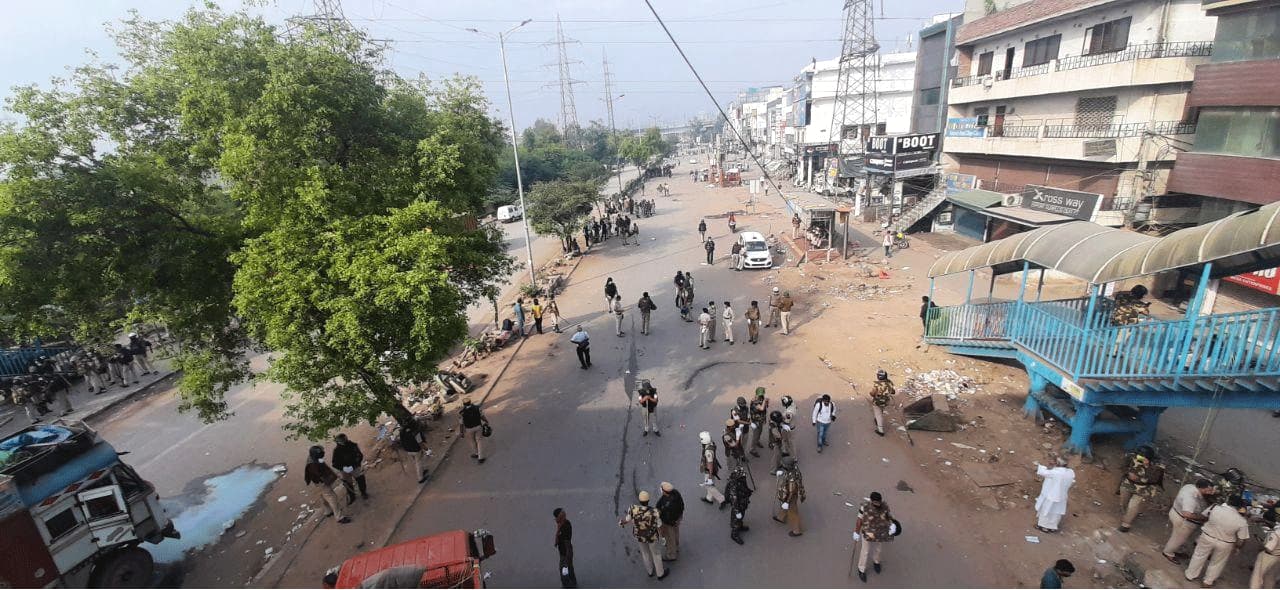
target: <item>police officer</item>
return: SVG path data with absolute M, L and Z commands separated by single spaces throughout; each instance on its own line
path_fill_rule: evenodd
M 340 524 L 346 524 L 352 521 L 349 517 L 344 515 L 341 510 L 341 506 L 333 490 L 333 485 L 338 481 L 338 476 L 330 466 L 325 464 L 323 447 L 316 445 L 310 447 L 308 461 L 304 470 L 304 483 L 317 486 L 318 492 L 330 511 L 327 515 L 335 517 Z
M 750 452 L 753 457 L 760 457 L 757 449 L 764 448 L 761 439 L 769 413 L 769 401 L 766 397 L 766 389 L 758 386 L 755 391 L 755 399 L 749 407 L 749 415 L 751 434 Z
M 860 506 L 855 524 L 855 541 L 861 541 L 857 565 L 859 580 L 866 582 L 866 567 L 869 556 L 873 564 L 873 568 L 876 573 L 881 573 L 880 553 L 883 544 L 894 540 L 893 519 L 888 503 L 884 502 L 879 492 L 871 492 L 868 500 Z
M 655 389 L 647 378 L 641 381 L 638 391 L 639 396 L 638 403 L 642 410 L 644 429 L 642 436 L 648 436 L 652 427 L 653 433 L 657 436 L 661 436 L 658 423 L 656 416 L 656 408 L 658 404 L 656 387 Z
M 896 390 L 886 371 L 882 369 L 877 371 L 876 380 L 869 393 L 871 400 L 876 434 L 884 437 L 884 412 L 890 400 L 891 396 L 896 394 Z
M 744 452 L 749 449 L 749 430 L 751 422 L 750 419 L 750 408 L 745 398 L 740 396 L 736 400 L 735 406 L 730 409 L 730 416 L 736 423 L 735 433 L 743 447 Z
M 802 476 L 798 468 L 797 462 L 794 457 L 786 457 L 781 464 L 783 474 L 778 479 L 777 498 L 780 503 L 779 512 L 772 518 L 778 522 L 790 525 L 789 535 L 793 537 L 801 536 L 803 532 L 798 509 L 801 502 L 805 501 L 806 497 Z
M 782 460 L 793 455 L 792 451 L 790 431 L 785 426 L 783 412 L 775 410 L 770 413 L 768 429 L 768 448 L 772 450 L 771 463 L 771 472 L 778 472 L 781 466 Z
M 1123 513 L 1119 531 L 1128 533 L 1133 522 L 1140 513 L 1145 502 L 1149 499 L 1158 497 L 1162 494 L 1164 467 L 1159 462 L 1154 448 L 1143 444 L 1125 458 L 1125 474 L 1120 483 L 1119 490 L 1121 509 Z
M 348 504 L 354 503 L 356 497 L 355 493 L 358 486 L 361 497 L 367 500 L 369 496 L 367 492 L 367 482 L 363 464 L 364 456 L 357 444 L 352 441 L 343 433 L 339 433 L 335 438 L 335 446 L 332 456 L 332 467 L 336 469 L 346 491 Z
M 739 533 L 750 530 L 748 526 L 744 524 L 745 513 L 749 505 L 752 491 L 748 484 L 746 468 L 742 466 L 738 466 L 731 471 L 728 483 L 726 487 L 726 498 L 731 508 L 730 519 L 731 540 L 742 546 L 744 542 Z
M 715 243 L 712 238 L 707 238 L 704 244 L 704 248 L 706 252 L 706 263 L 710 265 L 714 264 L 714 259 Z
M 639 546 L 639 550 L 647 572 L 650 577 L 657 576 L 658 581 L 664 579 L 669 572 L 665 570 L 660 549 L 658 543 L 661 521 L 657 510 L 649 505 L 650 497 L 648 491 L 640 491 L 638 495 L 638 504 L 632 505 L 628 510 L 626 514 L 619 522 L 619 527 L 633 524 L 633 536 Z
M 736 431 L 738 426 L 737 422 L 731 418 L 725 421 L 725 431 L 722 437 L 722 441 L 726 458 L 731 466 L 736 467 L 740 467 L 746 463 L 745 454 Z
M 718 459 L 715 445 L 709 432 L 704 431 L 699 433 L 699 438 L 701 445 L 701 451 L 699 463 L 699 471 L 704 479 L 702 484 L 706 489 L 706 494 L 703 501 L 709 504 L 719 504 L 719 508 L 723 509 L 727 504 L 725 497 L 716 486 L 715 480 L 720 479 L 719 472 L 721 465 Z

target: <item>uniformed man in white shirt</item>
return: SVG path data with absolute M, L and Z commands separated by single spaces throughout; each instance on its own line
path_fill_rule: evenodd
M 1280 526 L 1277 526 L 1277 516 L 1274 509 L 1269 509 L 1262 515 L 1267 524 L 1264 529 L 1263 547 L 1256 557 L 1250 581 L 1250 589 L 1271 588 L 1275 586 L 1275 577 L 1270 573 L 1275 565 L 1280 562 Z
M 724 323 L 724 340 L 732 345 L 734 344 L 733 323 L 736 318 L 736 315 L 729 301 L 725 301 L 722 316 Z
M 715 337 L 710 332 L 712 319 L 707 308 L 703 308 L 701 313 L 698 318 L 699 330 L 699 347 L 703 349 L 708 349 L 710 341 Z
M 1194 552 L 1184 576 L 1189 581 L 1193 581 L 1204 572 L 1203 584 L 1206 588 L 1212 586 L 1224 569 L 1233 551 L 1240 548 L 1249 537 L 1248 524 L 1242 513 L 1246 504 L 1239 496 L 1232 496 L 1226 503 L 1212 506 L 1203 513 L 1206 519 L 1196 543 Z
M 1180 563 L 1179 552 L 1182 547 L 1205 520 L 1202 514 L 1208 506 L 1208 498 L 1217 492 L 1211 481 L 1202 478 L 1193 484 L 1185 484 L 1179 491 L 1168 514 L 1172 529 L 1171 534 L 1162 552 L 1165 558 L 1175 564 Z

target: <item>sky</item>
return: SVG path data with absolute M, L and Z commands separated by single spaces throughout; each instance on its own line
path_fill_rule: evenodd
M 420 72 L 435 80 L 461 73 L 481 79 L 496 114 L 507 117 L 500 53 L 494 35 L 530 18 L 534 20 L 506 37 L 516 128 L 525 128 L 536 119 L 559 120 L 561 96 L 557 63 L 556 18 L 560 16 L 569 61 L 577 118 L 582 125 L 605 118 L 603 59 L 607 55 L 613 80 L 615 119 L 618 128 L 681 124 L 693 117 L 714 114 L 715 108 L 641 0 L 341 0 L 344 17 L 388 45 L 387 64 L 404 77 L 416 78 Z M 836 58 L 840 48 L 842 0 L 652 0 L 654 6 L 720 103 L 725 106 L 744 88 L 790 83 L 810 60 Z M 6 3 L 6 18 L 0 21 L 0 94 L 8 98 L 14 85 L 45 84 L 86 60 L 91 51 L 105 61 L 118 60 L 105 25 L 127 17 L 130 9 L 151 20 L 175 19 L 196 2 L 189 0 L 42 0 Z M 936 14 L 963 11 L 963 0 L 878 0 L 875 5 L 876 35 L 884 51 L 914 51 L 917 32 Z M 279 24 L 292 16 L 316 14 L 317 0 L 278 0 L 252 3 L 247 9 Z M 216 3 L 229 11 L 243 8 L 241 0 L 221 0 Z M 0 120 L 12 117 L 0 111 Z

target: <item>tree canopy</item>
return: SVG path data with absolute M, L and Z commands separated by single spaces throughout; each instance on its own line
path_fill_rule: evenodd
M 656 127 L 651 127 L 642 134 L 629 136 L 623 139 L 618 149 L 620 155 L 630 163 L 638 167 L 644 167 L 652 164 L 657 160 L 664 158 L 671 154 L 674 148 L 671 144 L 662 138 L 660 130 Z
M 590 214 L 592 206 L 600 197 L 600 181 L 580 181 L 576 182 L 556 180 L 551 180 L 534 185 L 527 197 L 528 207 L 527 215 L 536 230 L 541 233 L 554 234 L 560 238 L 563 246 L 568 249 L 570 238 L 583 227 L 583 223 Z
M 426 379 L 466 331 L 465 309 L 470 302 L 497 294 L 495 281 L 513 268 L 497 231 L 470 223 L 494 185 L 503 144 L 501 126 L 490 118 L 476 80 L 458 79 L 439 85 L 405 82 L 378 68 L 378 50 L 358 32 L 307 27 L 288 35 L 256 17 L 209 8 L 191 11 L 177 22 L 126 21 L 115 33 L 126 68 L 90 63 L 49 89 L 23 88 L 7 105 L 22 121 L 0 127 L 0 312 L 15 335 L 36 335 L 64 326 L 83 338 L 103 338 L 131 319 L 162 322 L 180 339 L 181 397 L 207 421 L 225 416 L 227 388 L 251 378 L 269 378 L 287 385 L 286 412 L 290 433 L 316 439 L 332 430 L 389 413 L 402 422 L 410 418 L 396 387 Z M 267 373 L 256 376 L 243 358 L 248 345 L 273 352 Z

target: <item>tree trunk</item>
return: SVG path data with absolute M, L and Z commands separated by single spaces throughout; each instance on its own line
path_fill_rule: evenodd
M 413 423 L 415 419 L 413 414 L 401 401 L 396 389 L 386 382 L 381 376 L 366 370 L 361 370 L 359 375 L 376 398 L 382 402 L 388 412 L 401 427 Z

